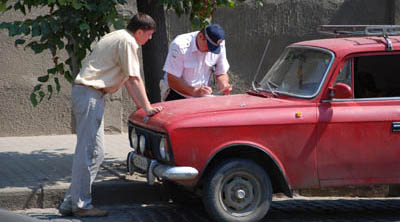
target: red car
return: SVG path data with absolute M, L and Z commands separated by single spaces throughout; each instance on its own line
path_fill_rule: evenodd
M 142 109 L 135 112 L 129 118 L 130 143 L 134 150 L 128 154 L 129 171 L 145 172 L 151 185 L 157 178 L 162 181 L 172 181 L 192 190 L 200 191 L 205 207 L 212 218 L 218 221 L 257 221 L 263 218 L 269 210 L 273 193 L 282 193 L 292 197 L 292 189 L 311 188 L 320 188 L 338 186 L 400 183 L 400 35 L 400 26 L 323 26 L 321 30 L 337 34 L 341 37 L 300 42 L 289 45 L 265 76 L 246 94 L 180 100 L 162 103 L 164 111 L 148 119 Z M 360 37 L 342 37 L 347 34 L 354 34 Z

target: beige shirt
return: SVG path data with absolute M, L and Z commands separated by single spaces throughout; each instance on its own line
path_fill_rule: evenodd
M 90 86 L 99 89 L 105 89 L 106 92 L 112 93 L 118 91 L 122 84 L 131 76 L 140 76 L 140 70 L 139 61 L 137 53 L 139 46 L 133 35 L 124 29 L 109 33 L 103 37 L 101 39 L 95 46 L 93 50 L 86 59 L 81 70 L 75 79 L 75 83 Z

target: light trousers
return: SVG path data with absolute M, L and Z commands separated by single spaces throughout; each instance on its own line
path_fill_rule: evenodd
M 92 209 L 92 186 L 101 164 L 104 159 L 104 107 L 105 105 L 104 94 L 97 90 L 92 88 L 80 85 L 73 85 L 71 96 L 72 102 L 72 109 L 75 117 L 76 123 L 77 142 L 75 150 L 75 154 L 73 160 L 71 185 L 65 195 L 64 201 L 59 208 L 76 210 L 77 208 L 88 209 Z

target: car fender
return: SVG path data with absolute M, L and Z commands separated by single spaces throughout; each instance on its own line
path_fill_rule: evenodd
M 283 185 L 285 186 L 284 192 L 287 196 L 292 197 L 293 195 L 291 185 L 284 166 L 277 156 L 268 148 L 256 143 L 248 141 L 234 141 L 227 143 L 223 144 L 219 147 L 215 148 L 212 153 L 210 153 L 209 157 L 206 163 L 200 172 L 199 179 L 196 183 L 196 185 L 204 178 L 214 163 L 214 162 L 222 153 L 226 153 L 230 151 L 235 152 L 234 149 L 241 148 L 253 149 L 260 152 L 264 153 L 273 163 L 276 167 L 280 174 L 284 183 Z

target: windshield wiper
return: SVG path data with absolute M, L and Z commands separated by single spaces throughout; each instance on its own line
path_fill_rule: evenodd
M 270 94 L 268 93 L 267 92 L 267 91 L 261 88 L 257 88 L 256 87 L 257 91 L 253 90 L 248 91 L 247 93 L 250 95 L 259 96 L 267 98 L 270 98 Z
M 272 85 L 276 86 L 272 82 L 268 81 L 267 83 L 268 89 L 266 89 L 259 87 L 254 87 L 253 90 L 249 91 L 248 93 L 252 95 L 258 95 L 264 97 L 269 97 L 270 94 L 266 94 L 266 93 L 270 93 L 276 98 L 278 98 L 279 95 L 277 94 L 275 90 L 272 89 L 271 85 Z

